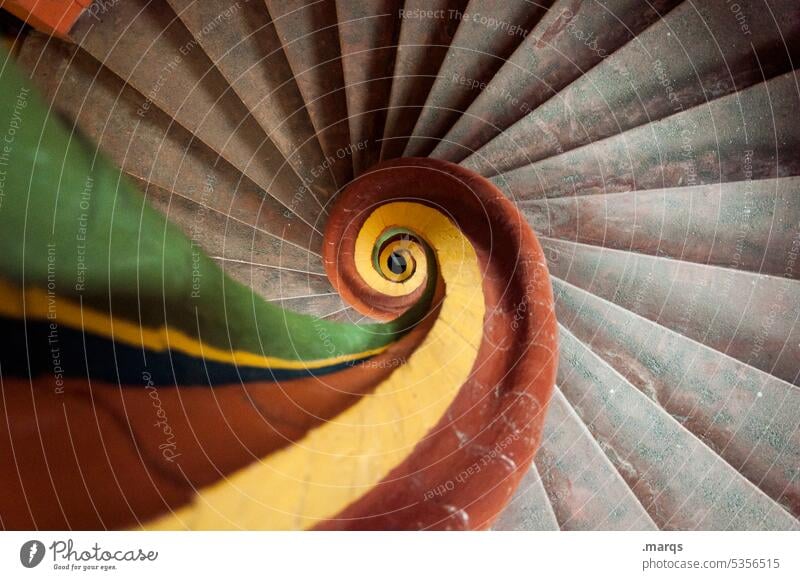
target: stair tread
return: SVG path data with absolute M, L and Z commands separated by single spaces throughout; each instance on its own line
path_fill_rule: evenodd
M 340 45 L 342 54 L 342 64 L 346 93 L 351 141 L 356 145 L 353 152 L 354 175 L 359 175 L 379 160 L 386 113 L 386 105 L 389 97 L 399 26 L 398 16 L 403 3 L 397 0 L 337 0 L 336 5 Z
M 471 160 L 483 170 L 488 163 L 497 161 L 481 148 L 552 97 L 559 91 L 601 62 L 676 5 L 681 0 L 663 0 L 645 3 L 638 0 L 609 0 L 602 3 L 594 2 L 576 3 L 572 0 L 559 0 L 552 5 L 547 13 L 515 51 L 482 92 L 436 146 L 430 156 L 458 163 L 480 149 L 484 158 Z M 525 147 L 524 142 L 517 145 L 521 152 Z M 505 143 L 505 134 L 498 141 Z M 526 126 L 526 130 L 537 129 Z
M 713 530 L 744 529 L 800 529 L 797 521 L 647 397 L 629 383 L 568 331 L 561 327 L 561 354 L 558 381 L 562 391 L 660 529 Z
M 457 163 L 491 180 L 514 202 L 536 234 L 548 263 L 560 333 L 560 363 L 537 454 L 505 509 L 492 524 L 493 530 L 800 530 L 800 271 L 800 126 L 797 64 L 800 59 L 800 14 L 794 0 L 737 0 L 737 4 L 667 0 L 556 0 L 503 2 L 496 0 L 266 0 L 262 2 L 175 0 L 127 0 L 81 16 L 68 43 L 31 31 L 17 55 L 54 110 L 74 121 L 73 139 L 90 139 L 168 220 L 166 228 L 177 227 L 228 276 L 224 282 L 274 306 L 326 321 L 362 325 L 375 322 L 350 307 L 328 279 L 321 255 L 328 208 L 341 189 L 380 160 L 406 156 L 428 156 Z
M 798 234 L 798 218 L 800 214 L 800 176 L 773 179 L 709 184 L 686 187 L 524 201 L 518 204 L 534 230 L 547 237 L 616 249 L 791 278 L 800 278 L 800 272 L 787 267 L 787 258 L 793 250 L 793 240 Z
M 556 388 L 549 406 L 542 443 L 535 460 L 561 528 L 565 530 L 650 530 L 657 529 L 655 524 L 559 389 Z
M 523 39 L 543 14 L 545 5 L 525 2 L 498 2 L 494 0 L 471 0 L 464 11 L 459 14 L 449 12 L 447 17 L 460 19 L 459 25 L 412 133 L 403 156 L 425 156 L 435 147 L 437 139 L 444 135 L 457 118 L 479 94 L 479 84 L 488 82 Z
M 194 0 L 167 0 L 178 16 L 265 132 L 303 180 L 321 200 L 326 200 L 336 191 L 337 186 L 330 171 L 324 171 L 324 157 L 300 93 L 267 8 L 263 3 L 228 0 L 221 2 L 198 2 Z
M 169 190 L 144 182 L 139 182 L 146 199 L 182 230 L 192 241 L 209 255 L 232 259 L 285 267 L 298 270 L 323 271 L 318 255 L 284 241 L 282 238 L 259 230 L 244 222 L 231 218 L 223 212 L 214 211 L 188 198 L 172 194 Z
M 787 53 L 786 46 L 796 46 L 800 37 L 800 13 L 792 1 L 775 2 L 770 11 L 764 10 L 762 0 L 744 0 L 738 4 L 748 15 L 752 32 L 743 43 L 737 19 L 731 17 L 731 9 L 726 3 L 683 3 L 627 44 L 472 155 L 463 165 L 485 175 L 502 173 L 657 120 L 756 84 L 792 69 L 792 55 Z M 778 33 L 782 34 L 787 45 L 777 41 Z M 716 46 L 708 47 L 709 36 L 715 40 Z M 795 59 L 800 55 L 800 50 L 794 48 Z
M 800 157 L 791 154 L 800 146 L 800 119 L 796 114 L 800 101 L 798 94 L 796 73 L 789 72 L 744 90 L 689 109 L 665 118 L 492 177 L 491 181 L 513 199 L 524 200 L 618 192 L 790 176 L 800 174 Z
M 603 248 L 559 240 L 540 239 L 552 276 L 563 280 L 750 365 L 791 383 L 800 381 L 797 362 L 800 358 L 800 314 L 796 307 L 800 290 L 800 281 L 787 278 L 754 274 L 749 272 Z
M 284 205 L 270 196 L 160 110 L 152 108 L 144 118 L 137 114 L 141 95 L 86 53 L 68 44 L 32 32 L 27 38 L 20 52 L 20 59 L 31 72 L 33 79 L 51 102 L 75 121 L 80 130 L 129 175 L 193 200 L 216 211 L 225 213 L 293 243 L 318 252 L 321 245 L 321 236 Z
M 800 389 L 790 384 L 729 357 L 558 279 L 553 280 L 557 317 L 573 335 L 642 392 L 768 495 L 796 516 L 800 515 Z
M 407 142 L 457 28 L 458 20 L 449 17 L 449 10 L 464 11 L 468 0 L 406 0 L 403 7 L 403 15 L 400 19 L 400 31 L 394 66 L 391 90 L 387 106 L 387 113 L 380 159 L 401 157 Z
M 504 510 L 492 526 L 492 530 L 503 531 L 546 531 L 559 530 L 559 526 L 547 495 L 535 465 L 532 465 L 521 481 L 515 493 Z
M 294 271 L 279 267 L 261 265 L 232 260 L 216 259 L 221 268 L 234 279 L 252 288 L 258 295 L 271 302 L 280 302 L 289 310 L 306 314 L 312 314 L 320 309 L 309 304 L 326 299 L 335 294 L 327 279 L 323 276 Z
M 296 192 L 304 192 L 304 185 L 290 165 L 260 127 L 198 44 L 164 0 L 130 0 L 109 5 L 100 26 L 88 12 L 79 19 L 71 33 L 76 43 L 143 95 L 139 116 L 147 116 L 154 105 L 165 112 L 264 189 L 287 205 L 291 204 Z
M 287 58 L 329 167 L 340 186 L 348 183 L 352 176 L 351 143 L 338 33 L 335 3 L 329 1 L 307 0 L 267 0 L 266 4 L 271 15 Z

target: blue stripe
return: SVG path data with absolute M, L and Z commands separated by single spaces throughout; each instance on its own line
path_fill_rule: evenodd
M 17 337 L 16 341 L 9 339 L 0 351 L 0 373 L 4 376 L 31 377 L 48 374 L 68 378 L 90 379 L 128 386 L 210 386 L 254 382 L 274 382 L 325 375 L 357 365 L 372 357 L 368 357 L 315 369 L 266 369 L 206 360 L 176 351 L 151 351 L 115 342 L 103 337 L 64 326 L 52 326 L 49 321 L 30 321 L 0 317 L 0 333 L 7 337 Z

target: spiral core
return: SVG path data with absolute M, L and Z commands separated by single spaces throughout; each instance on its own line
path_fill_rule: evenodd
M 34 450 L 0 499 L 5 525 L 12 528 L 293 529 L 471 529 L 488 527 L 507 502 L 536 452 L 556 370 L 556 327 L 551 289 L 542 249 L 515 206 L 487 179 L 449 162 L 411 158 L 382 163 L 352 181 L 330 210 L 322 250 L 325 270 L 337 292 L 357 310 L 382 322 L 364 325 L 336 323 L 282 310 L 230 278 L 100 157 L 96 158 L 31 96 L 26 121 L 16 136 L 19 151 L 41 150 L 40 134 L 50 134 L 48 155 L 20 156 L 7 185 L 11 191 L 37 190 L 34 209 L 22 194 L 9 197 L 0 218 L 9 253 L 4 257 L 0 287 L 0 320 L 8 333 L 26 332 L 27 342 L 2 351 L 7 414 L 28 418 L 0 439 L 0 452 L 8 453 L 12 443 Z M 48 185 L 56 172 L 65 191 L 80 191 L 89 176 L 94 189 L 91 243 L 84 244 L 73 230 L 83 211 L 81 196 L 62 196 Z M 70 266 L 79 254 L 90 274 L 81 285 L 51 283 L 75 276 Z M 28 358 L 26 352 L 51 353 L 52 325 L 58 327 L 58 374 L 47 357 Z M 24 83 L 10 68 L 5 75 L 15 83 Z M 92 464 L 92 477 L 83 477 L 82 466 Z M 63 173 L 59 159 L 73 158 Z M 36 433 L 17 427 L 37 423 Z
M 538 446 L 544 413 L 554 381 L 556 354 L 552 296 L 541 250 L 533 234 L 511 204 L 487 181 L 449 163 L 418 159 L 405 159 L 380 165 L 351 184 L 334 206 L 325 235 L 325 268 L 338 291 L 360 312 L 386 320 L 403 321 L 397 331 L 402 338 L 390 349 L 405 348 L 407 352 L 389 375 L 378 366 L 364 364 L 349 371 L 372 383 L 369 392 L 332 419 L 307 432 L 301 439 L 203 491 L 184 509 L 153 523 L 153 528 L 224 527 L 232 520 L 245 527 L 342 529 L 485 528 L 505 505 Z M 410 196 L 424 182 L 426 190 Z M 242 494 L 249 499 L 243 509 Z M 305 465 L 304 478 L 297 475 Z
M 797 305 L 800 301 L 800 13 L 797 0 L 680 1 L 274 0 L 255 2 L 204 0 L 1 0 L 0 9 L 0 328 L 0 416 L 0 523 L 4 529 L 121 529 L 144 528 L 615 530 L 786 530 L 800 527 L 800 328 Z
M 401 370 L 375 389 L 409 397 L 410 415 L 419 419 L 418 430 L 396 445 L 412 450 L 385 478 L 336 517 L 319 525 L 328 528 L 347 528 L 354 520 L 367 527 L 402 527 L 407 518 L 424 522 L 426 527 L 485 527 L 503 506 L 532 457 L 538 443 L 545 409 L 554 380 L 556 357 L 555 325 L 551 292 L 541 248 L 517 210 L 488 181 L 450 163 L 426 159 L 404 159 L 382 164 L 352 183 L 337 202 L 326 231 L 325 268 L 338 291 L 363 313 L 389 320 L 419 303 L 430 304 L 419 325 L 431 327 Z M 398 264 L 397 255 L 406 261 L 402 273 L 391 270 L 390 263 Z

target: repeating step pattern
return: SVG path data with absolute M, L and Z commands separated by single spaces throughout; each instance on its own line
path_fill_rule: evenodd
M 107 4 L 100 17 L 84 13 L 63 41 L 31 30 L 15 55 L 50 105 L 72 125 L 75 138 L 91 141 L 167 216 L 233 278 L 274 304 L 327 320 L 367 323 L 334 289 L 324 272 L 322 238 L 330 207 L 343 187 L 381 160 L 427 156 L 456 163 L 489 179 L 516 204 L 539 238 L 552 279 L 560 337 L 560 368 L 537 454 L 505 510 L 491 526 L 495 530 L 799 529 L 800 507 L 800 80 L 800 13 L 794 0 L 740 0 L 736 3 L 679 1 L 591 0 L 277 1 L 126 0 Z

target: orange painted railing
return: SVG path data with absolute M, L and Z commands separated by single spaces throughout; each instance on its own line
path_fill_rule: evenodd
M 65 38 L 78 18 L 91 4 L 93 0 L 2 0 L 0 4 L 0 8 L 5 9 L 32 26 L 43 32 Z

